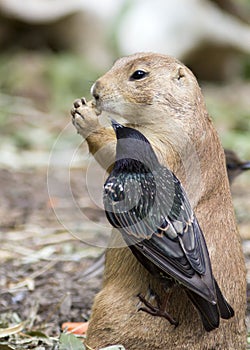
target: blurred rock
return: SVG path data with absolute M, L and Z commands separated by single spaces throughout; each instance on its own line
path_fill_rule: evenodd
M 176 2 L 169 0 L 119 0 L 107 0 L 103 1 L 93 0 L 24 0 L 20 2 L 16 0 L 0 0 L 0 49 L 19 46 L 34 49 L 48 49 L 53 51 L 68 50 L 79 53 L 92 62 L 97 68 L 106 69 L 118 54 L 125 55 L 140 51 L 154 51 L 170 54 L 180 59 L 191 68 L 200 80 L 223 80 L 240 74 L 242 69 L 240 62 L 241 54 L 250 55 L 250 37 L 249 12 L 249 5 L 241 6 L 234 1 L 214 0 L 180 0 Z M 240 19 L 244 17 L 245 23 Z
M 235 16 L 248 23 L 250 23 L 250 6 L 246 7 L 247 6 L 244 6 L 243 2 L 239 2 L 238 0 L 209 0 L 218 6 L 223 10 L 234 16 Z
M 106 42 L 106 33 L 107 21 L 103 15 L 109 9 L 112 14 L 111 7 L 106 3 L 113 3 L 112 0 L 105 1 L 106 8 L 102 11 L 104 3 L 100 2 L 83 0 L 25 0 L 21 2 L 17 0 L 0 0 L 0 49 L 17 48 L 21 48 L 46 50 L 55 52 L 69 50 L 83 55 L 97 67 L 102 67 L 112 61 L 111 55 Z M 96 12 L 94 4 L 98 10 Z
M 181 0 L 177 3 L 170 0 L 156 0 L 153 2 L 149 0 L 137 0 L 131 8 L 124 16 L 119 31 L 119 41 L 122 53 L 131 53 L 137 51 L 153 51 L 167 53 L 176 57 L 184 61 L 192 69 L 199 79 L 212 79 L 221 80 L 232 76 L 239 73 L 239 69 L 241 69 L 237 63 L 239 57 L 238 53 L 250 54 L 250 26 L 224 11 L 218 6 L 212 2 L 203 0 Z

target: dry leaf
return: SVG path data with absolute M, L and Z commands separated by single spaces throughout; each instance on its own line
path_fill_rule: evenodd
M 76 337 L 72 334 L 66 334 L 62 333 L 60 337 L 60 339 L 59 350 L 86 350 L 86 349 L 82 342 Z
M 24 329 L 26 322 L 24 321 L 22 322 L 17 325 L 11 327 L 5 328 L 0 328 L 0 338 L 2 338 L 16 333 L 20 332 Z

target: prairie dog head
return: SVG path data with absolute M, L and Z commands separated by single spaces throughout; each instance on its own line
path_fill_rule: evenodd
M 204 107 L 201 92 L 195 77 L 187 67 L 177 60 L 171 57 L 165 55 L 149 53 L 140 53 L 118 59 L 110 70 L 103 76 L 96 81 L 91 90 L 92 94 L 95 99 L 97 109 L 110 113 L 120 115 L 132 123 L 145 125 L 156 123 L 164 118 L 167 124 L 168 119 L 185 119 L 189 117 L 193 118 L 199 108 Z
M 193 206 L 197 203 L 204 188 L 201 181 L 203 173 L 207 173 L 207 165 L 210 153 L 217 152 L 212 150 L 218 146 L 211 135 L 211 124 L 205 106 L 202 94 L 196 79 L 191 71 L 183 64 L 176 59 L 166 55 L 150 53 L 139 53 L 118 59 L 110 70 L 100 78 L 96 82 L 92 87 L 91 91 L 94 98 L 97 110 L 121 116 L 140 129 L 151 142 L 161 162 L 169 165 L 185 185 Z

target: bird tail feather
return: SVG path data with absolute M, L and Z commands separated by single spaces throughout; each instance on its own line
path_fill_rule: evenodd
M 187 295 L 198 311 L 200 315 L 203 325 L 206 331 L 209 332 L 219 327 L 220 319 L 220 315 L 218 310 L 218 306 L 217 304 L 213 304 L 209 302 L 197 294 L 189 290 L 186 290 Z
M 209 302 L 197 294 L 187 289 L 186 292 L 191 301 L 199 312 L 203 325 L 206 331 L 209 332 L 219 327 L 220 317 L 224 319 L 229 319 L 234 316 L 234 310 L 229 304 L 224 297 L 215 279 L 214 280 L 215 289 L 216 291 L 217 303 L 213 304 Z
M 214 278 L 215 288 L 216 288 L 217 302 L 221 318 L 225 319 L 229 319 L 234 316 L 234 311 L 233 309 L 226 300 L 223 295 L 218 285 L 216 280 Z

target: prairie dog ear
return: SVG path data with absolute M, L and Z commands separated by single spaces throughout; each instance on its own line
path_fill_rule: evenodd
M 184 76 L 185 78 L 185 68 L 183 67 L 179 67 L 177 73 L 177 77 L 176 75 L 177 80 L 181 80 Z
M 185 84 L 186 71 L 184 67 L 180 66 L 176 69 L 178 70 L 175 70 L 174 77 L 172 78 L 174 83 L 178 86 L 181 87 L 185 85 L 184 82 Z

